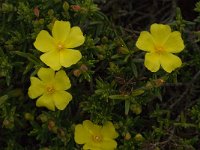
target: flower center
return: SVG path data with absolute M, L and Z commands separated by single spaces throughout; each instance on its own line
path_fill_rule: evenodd
M 164 52 L 165 50 L 163 46 L 155 46 L 155 49 L 156 53 L 160 54 Z
M 61 43 L 60 42 L 57 46 L 58 50 L 62 50 L 64 47 L 65 46 Z
M 102 141 L 102 136 L 100 135 L 93 135 L 92 138 L 93 141 L 98 143 Z
M 56 91 L 55 90 L 53 86 L 48 86 L 47 85 L 46 90 L 48 94 L 52 94 Z

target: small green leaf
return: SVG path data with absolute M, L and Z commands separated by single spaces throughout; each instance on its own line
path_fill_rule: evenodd
M 3 105 L 8 98 L 8 95 L 3 95 L 5 96 L 1 96 L 0 99 L 0 106 Z
M 134 62 L 132 60 L 131 63 L 131 68 L 135 77 L 137 78 L 138 77 L 138 73 L 137 68 Z
M 26 53 L 18 51 L 12 51 L 12 53 L 18 55 L 27 59 L 33 63 L 37 65 L 40 64 L 41 61 L 32 54 L 30 53 Z
M 144 93 L 144 90 L 139 89 L 135 89 L 137 90 L 132 91 L 131 95 L 134 96 L 138 96 Z
M 125 103 L 125 115 L 128 115 L 130 108 L 130 100 L 126 100 Z
M 115 100 L 125 100 L 129 98 L 129 95 L 110 95 L 109 98 Z

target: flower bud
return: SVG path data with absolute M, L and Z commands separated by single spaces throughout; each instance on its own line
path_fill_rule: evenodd
M 49 120 L 48 125 L 48 127 L 49 131 L 50 131 L 57 134 L 58 130 L 58 128 L 53 120 Z
M 131 138 L 131 134 L 128 132 L 127 132 L 124 137 L 125 140 L 130 140 Z
M 48 125 L 48 129 L 51 130 L 56 126 L 55 122 L 53 120 L 49 120 Z
M 35 16 L 38 17 L 39 17 L 40 10 L 39 12 L 38 6 L 36 6 L 33 11 L 34 11 Z
M 80 11 L 81 7 L 78 5 L 71 5 L 72 10 L 76 11 Z
M 140 105 L 138 104 L 133 104 L 133 106 L 132 104 L 130 108 L 131 110 L 131 111 L 137 115 L 139 115 L 142 111 L 142 109 Z
M 79 77 L 81 74 L 81 70 L 79 69 L 75 69 L 73 72 L 74 76 Z
M 41 114 L 36 118 L 42 121 L 43 123 L 47 122 L 48 118 L 45 114 Z
M 25 119 L 29 121 L 33 121 L 34 120 L 34 116 L 30 113 L 25 113 L 24 116 Z
M 84 64 L 83 63 L 80 67 L 80 69 L 82 72 L 86 72 L 88 69 L 88 67 Z
M 6 128 L 9 128 L 10 129 L 14 127 L 14 120 L 5 119 L 3 122 L 3 126 Z
M 144 140 L 143 136 L 139 133 L 135 135 L 134 139 L 137 141 L 143 141 Z
M 163 79 L 158 79 L 153 82 L 155 82 L 155 86 L 158 87 L 162 86 L 165 82 Z
M 68 11 L 69 7 L 68 1 L 67 3 L 66 0 L 63 4 L 63 7 L 64 11 Z

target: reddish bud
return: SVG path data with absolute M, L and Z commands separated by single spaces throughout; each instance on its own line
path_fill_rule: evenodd
M 40 12 L 37 5 L 34 9 L 34 12 L 35 16 L 39 17 L 39 14 Z
M 48 129 L 51 130 L 56 126 L 55 122 L 53 120 L 49 120 L 48 125 Z
M 74 76 L 79 77 L 81 74 L 81 70 L 77 69 L 76 68 L 73 72 Z
M 83 63 L 80 67 L 80 69 L 83 73 L 84 72 L 88 70 L 88 67 L 84 64 Z
M 162 79 L 159 79 L 155 80 L 155 83 L 156 87 L 160 87 L 161 86 L 166 82 Z
M 71 5 L 72 10 L 77 11 L 78 11 L 82 8 L 78 5 Z

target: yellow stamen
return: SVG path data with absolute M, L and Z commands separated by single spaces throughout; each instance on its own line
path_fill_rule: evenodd
M 93 141 L 98 143 L 102 141 L 102 136 L 100 135 L 93 135 L 92 138 Z
M 162 46 L 155 46 L 155 49 L 156 53 L 160 53 L 159 54 L 165 51 L 164 47 Z
M 62 50 L 64 47 L 64 45 L 59 43 L 57 46 L 58 50 Z
M 55 90 L 53 86 L 48 86 L 47 85 L 46 90 L 48 94 L 52 94 L 56 91 Z

